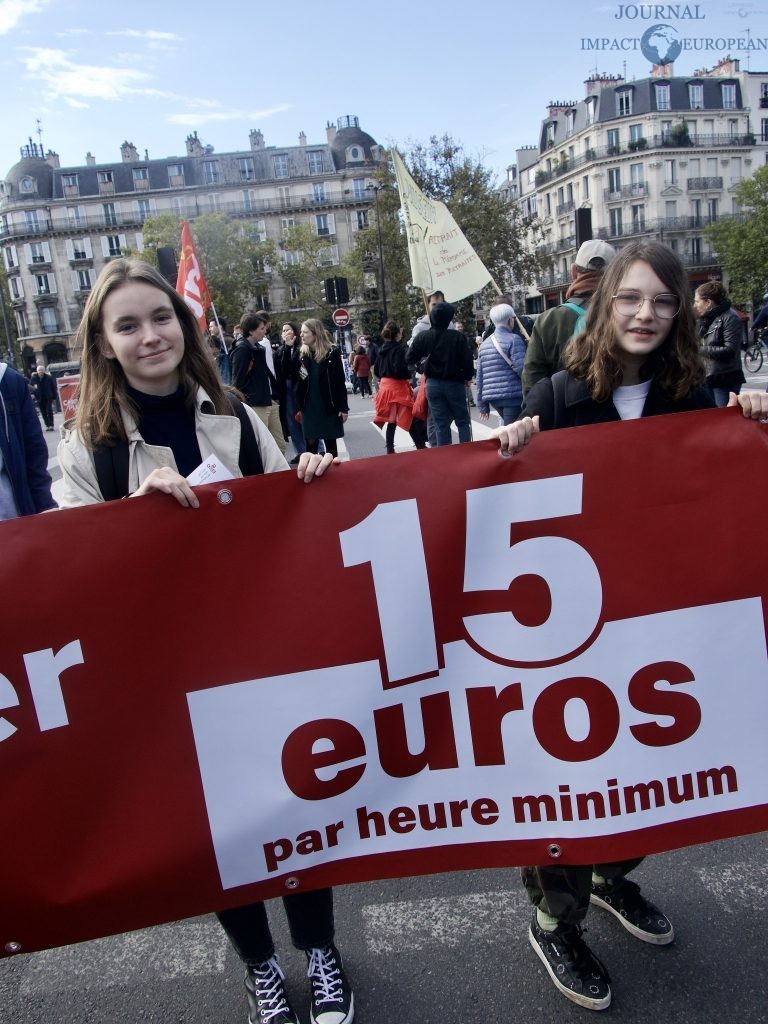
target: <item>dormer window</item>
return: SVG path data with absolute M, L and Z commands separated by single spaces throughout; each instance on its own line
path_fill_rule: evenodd
M 346 158 L 348 162 L 360 161 L 364 160 L 364 153 L 361 147 L 356 145 L 348 147 L 346 154 Z
M 667 111 L 671 109 L 670 102 L 670 87 L 668 83 L 656 83 L 654 86 L 656 105 L 657 111 Z
M 19 186 L 20 192 L 27 194 L 36 191 L 36 184 L 35 179 L 25 175 L 20 181 Z
M 632 114 L 632 89 L 616 91 L 616 110 L 617 116 L 626 116 Z
M 704 109 L 703 84 L 701 83 L 689 83 L 688 87 L 689 97 L 689 104 L 691 109 Z
M 566 134 L 570 134 L 574 131 L 575 119 L 575 111 L 570 110 L 565 113 L 565 126 Z
M 586 121 L 587 125 L 593 124 L 595 120 L 597 99 L 596 97 L 589 97 L 586 102 Z

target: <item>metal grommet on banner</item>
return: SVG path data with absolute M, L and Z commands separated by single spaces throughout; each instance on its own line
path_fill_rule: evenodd
M 21 952 L 22 947 L 20 943 L 15 941 L 11 941 L 6 943 L 4 948 L 6 953 L 13 954 Z
M 513 453 L 508 450 L 500 449 L 498 453 L 500 457 L 505 459 L 513 457 Z
M 298 878 L 294 876 L 289 876 L 291 877 L 286 878 L 285 883 L 286 888 L 292 890 L 298 889 L 300 883 Z
M 231 504 L 233 500 L 233 495 L 230 489 L 222 488 L 217 491 L 217 499 L 220 504 L 225 505 Z
M 556 843 L 552 843 L 547 846 L 547 854 L 550 858 L 555 859 L 559 859 L 562 855 L 562 849 L 560 845 Z

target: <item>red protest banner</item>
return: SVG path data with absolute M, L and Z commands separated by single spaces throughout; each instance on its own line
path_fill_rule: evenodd
M 187 221 L 182 221 L 181 227 L 180 250 L 180 256 L 176 286 L 176 290 L 185 300 L 199 322 L 201 330 L 205 331 L 207 326 L 206 311 L 211 305 L 210 293 L 201 267 L 189 225 Z
M 768 716 L 765 555 L 757 552 L 745 574 L 739 532 L 748 484 L 751 508 L 764 503 L 766 430 L 733 411 L 719 410 L 542 434 L 515 459 L 500 459 L 492 442 L 343 465 L 307 488 L 288 473 L 202 487 L 200 510 L 183 509 L 161 495 L 4 523 L 0 597 L 4 626 L 0 650 L 0 812 L 7 837 L 0 851 L 0 952 L 28 951 L 184 917 L 306 887 L 478 866 L 613 860 L 764 829 L 768 819 L 768 758 L 762 732 Z M 74 598 L 66 604 L 30 579 L 28 566 L 51 550 Z M 283 613 L 298 601 L 311 613 L 299 620 Z

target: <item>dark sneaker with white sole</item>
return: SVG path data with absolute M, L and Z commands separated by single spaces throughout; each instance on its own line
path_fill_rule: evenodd
M 552 932 L 540 928 L 535 913 L 529 929 L 529 941 L 547 970 L 553 983 L 566 998 L 583 1007 L 595 1010 L 607 1009 L 611 1001 L 610 978 L 605 967 L 584 942 L 581 928 L 574 925 L 559 924 Z
M 354 1016 L 354 1003 L 352 990 L 343 969 L 341 956 L 334 945 L 324 948 L 315 948 L 307 951 L 308 965 L 307 975 L 311 982 L 312 990 L 310 1017 L 312 1024 L 352 1024 Z
M 289 1003 L 284 988 L 284 976 L 276 957 L 274 956 L 268 960 L 255 966 L 248 966 L 245 981 L 249 1010 L 249 1024 L 298 1024 L 298 1020 Z
M 637 884 L 627 879 L 622 879 L 614 883 L 600 884 L 592 883 L 591 903 L 612 913 L 627 931 L 635 937 L 650 944 L 663 945 L 672 943 L 674 939 L 674 930 L 671 922 L 660 910 L 643 896 Z

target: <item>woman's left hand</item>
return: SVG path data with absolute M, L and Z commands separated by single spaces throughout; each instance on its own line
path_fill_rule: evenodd
M 740 406 L 744 417 L 764 421 L 768 418 L 768 393 L 759 391 L 744 391 L 739 394 L 731 393 L 729 398 L 728 407 Z
M 337 464 L 341 461 L 327 452 L 323 455 L 304 452 L 300 457 L 297 469 L 297 478 L 309 484 L 314 477 L 322 476 L 333 463 Z
M 341 412 L 340 411 L 338 415 L 341 420 L 342 423 L 346 423 L 346 422 L 348 418 L 348 413 Z

